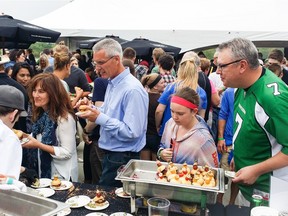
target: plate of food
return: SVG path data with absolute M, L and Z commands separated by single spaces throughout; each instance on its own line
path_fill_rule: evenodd
M 132 216 L 134 215 L 124 212 L 118 212 L 110 214 L 110 216 Z
M 115 190 L 115 194 L 119 197 L 124 198 L 130 198 L 130 195 L 124 192 L 122 187 L 120 188 L 119 188 Z
M 47 187 L 51 184 L 52 180 L 47 178 L 43 178 L 37 179 L 37 177 L 33 183 L 32 183 L 31 187 L 36 188 L 43 188 Z
M 27 136 L 27 138 L 22 138 L 20 141 L 21 145 L 22 145 L 29 141 L 30 140 Z
M 78 116 L 81 115 L 83 115 L 88 113 L 91 111 L 87 110 L 87 107 L 89 106 L 85 105 L 80 105 L 78 109 L 79 111 L 74 114 Z
M 50 188 L 56 190 L 66 190 L 73 186 L 72 182 L 67 181 L 63 180 L 61 180 L 56 176 L 55 175 L 52 181 L 51 180 Z
M 39 196 L 47 198 L 55 194 L 55 191 L 53 189 L 49 188 L 40 188 L 35 190 L 38 191 Z
M 78 195 L 80 196 L 74 196 L 68 199 L 68 201 L 67 199 L 65 203 L 70 205 L 70 208 L 78 208 L 82 207 L 86 205 L 90 202 L 90 198 L 88 196 L 82 195 Z
M 94 201 L 93 200 L 92 198 L 89 203 L 86 206 L 85 204 L 85 208 L 90 210 L 97 211 L 102 210 L 108 208 L 109 204 L 109 203 L 106 199 L 106 201 L 102 203 L 98 203 Z
M 64 209 L 56 214 L 58 215 L 56 216 L 65 216 L 70 214 L 71 212 L 71 210 L 69 206 L 68 208 Z
M 225 172 L 225 176 L 229 178 L 234 178 L 236 174 L 236 172 L 232 171 L 227 171 L 227 169 Z
M 90 201 L 86 206 L 85 204 L 85 208 L 89 209 L 90 210 L 101 210 L 105 209 L 109 206 L 109 202 L 106 199 L 102 191 L 97 190 L 94 198 L 90 200 Z
M 90 213 L 85 216 L 109 216 L 107 214 L 99 212 L 93 212 L 95 213 Z

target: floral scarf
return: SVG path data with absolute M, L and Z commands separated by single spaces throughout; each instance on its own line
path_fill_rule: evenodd
M 57 125 L 52 119 L 50 119 L 48 112 L 44 112 L 37 121 L 33 124 L 32 129 L 32 134 L 35 139 L 38 134 L 42 134 L 41 142 L 44 144 L 54 146 L 58 146 L 56 135 L 56 131 Z M 41 178 L 51 178 L 51 163 L 52 159 L 51 155 L 47 152 L 43 151 L 39 149 L 40 162 Z M 39 164 L 38 157 L 38 149 L 29 149 L 29 151 L 25 153 L 28 158 L 28 168 L 31 168 L 37 171 L 38 171 Z

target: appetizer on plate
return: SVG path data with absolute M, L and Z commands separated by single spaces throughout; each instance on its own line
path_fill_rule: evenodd
M 58 189 L 61 185 L 61 180 L 57 177 L 59 176 L 54 176 L 52 181 L 51 184 L 52 187 L 56 187 L 57 188 L 58 186 Z

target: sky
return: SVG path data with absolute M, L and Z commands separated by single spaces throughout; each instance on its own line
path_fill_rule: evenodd
M 12 16 L 13 18 L 23 20 L 28 22 L 39 17 L 40 17 L 61 7 L 73 0 L 0 0 L 0 14 L 4 14 Z

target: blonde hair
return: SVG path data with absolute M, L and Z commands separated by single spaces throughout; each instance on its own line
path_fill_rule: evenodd
M 53 54 L 55 55 L 57 53 L 66 52 L 64 53 L 69 53 L 69 49 L 68 46 L 65 45 L 64 41 L 60 41 L 53 49 Z
M 69 53 L 62 52 L 60 53 L 55 53 L 54 56 L 54 70 L 61 70 L 68 64 L 70 64 L 71 54 Z
M 177 88 L 189 87 L 194 90 L 196 91 L 198 84 L 198 72 L 197 67 L 195 63 L 194 59 L 188 59 L 184 61 L 179 65 L 179 67 L 177 73 L 178 76 L 176 82 Z

